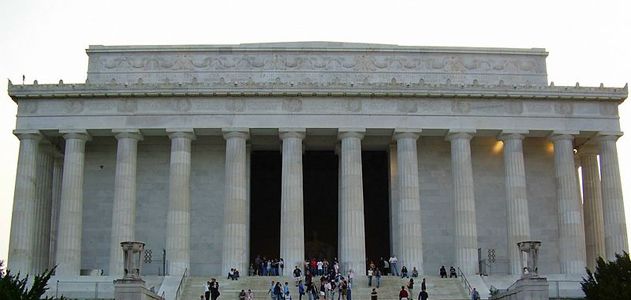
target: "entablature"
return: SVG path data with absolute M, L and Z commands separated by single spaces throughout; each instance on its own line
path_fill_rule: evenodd
M 502 84 L 495 85 L 463 84 L 427 84 L 422 82 L 412 83 L 399 83 L 395 81 L 388 83 L 368 83 L 334 82 L 327 84 L 279 82 L 268 82 L 264 83 L 252 82 L 176 83 L 138 83 L 128 84 L 124 83 L 94 84 L 90 83 L 80 84 L 45 84 L 13 85 L 9 80 L 8 93 L 14 101 L 21 99 L 54 98 L 92 98 L 125 97 L 248 97 L 261 97 L 352 97 L 435 98 L 470 98 L 475 99 L 486 98 L 574 100 L 602 100 L 622 102 L 628 97 L 628 84 L 623 87 L 603 87 L 559 86 L 509 86 Z

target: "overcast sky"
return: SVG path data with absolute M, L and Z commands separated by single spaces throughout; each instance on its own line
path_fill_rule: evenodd
M 608 86 L 623 87 L 631 78 L 631 0 L 567 1 L 534 0 L 522 1 L 446 1 L 367 1 L 320 0 L 316 1 L 240 1 L 140 1 L 124 0 L 94 1 L 84 0 L 60 1 L 0 0 L 0 167 L 0 259 L 6 259 L 7 255 L 18 147 L 18 140 L 11 133 L 15 126 L 16 104 L 6 95 L 6 78 L 20 84 L 24 73 L 29 84 L 36 78 L 40 83 L 55 83 L 62 79 L 67 83 L 84 82 L 87 70 L 86 48 L 92 44 L 113 45 L 166 44 L 230 44 L 262 42 L 309 41 L 335 41 L 427 46 L 544 47 L 550 52 L 547 61 L 548 78 L 557 85 L 573 85 L 578 81 L 583 86 L 598 86 L 601 82 Z M 624 192 L 627 221 L 631 215 L 631 157 L 627 154 L 631 149 L 631 105 L 627 100 L 620 108 L 622 130 L 629 133 L 618 142 Z

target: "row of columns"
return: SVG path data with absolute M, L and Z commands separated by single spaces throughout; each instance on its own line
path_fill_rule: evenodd
M 79 275 L 81 256 L 83 177 L 85 146 L 90 137 L 85 131 L 62 131 L 66 143 L 62 172 L 60 159 L 55 159 L 53 151 L 39 151 L 43 147 L 52 147 L 42 142 L 42 135 L 36 131 L 16 131 L 20 144 L 9 257 L 10 269 L 30 272 L 40 272 L 49 265 L 49 252 L 54 255 L 58 275 Z M 587 261 L 594 261 L 599 255 L 611 260 L 616 253 L 628 250 L 615 135 L 605 135 L 597 137 L 598 150 L 592 146 L 580 148 L 585 206 L 581 202 L 575 165 L 572 133 L 555 133 L 550 137 L 554 144 L 555 175 L 557 183 L 560 265 L 562 274 L 582 274 Z M 249 258 L 249 215 L 247 143 L 249 129 L 232 128 L 222 130 L 226 143 L 224 223 L 222 257 L 222 273 L 234 267 L 247 271 Z M 392 205 L 392 232 L 398 239 L 394 246 L 402 265 L 413 266 L 423 273 L 423 254 L 417 142 L 421 130 L 396 130 L 396 188 L 398 196 Z M 362 129 L 339 130 L 340 150 L 339 257 L 345 270 L 352 269 L 359 274 L 365 273 L 365 242 L 361 152 Z M 171 152 L 166 244 L 170 274 L 180 274 L 190 267 L 190 187 L 191 143 L 196 138 L 192 129 L 167 130 L 171 143 Z M 476 216 L 470 142 L 476 131 L 459 130 L 449 132 L 446 138 L 451 144 L 452 177 L 454 194 L 455 264 L 466 274 L 475 274 L 478 269 Z M 305 136 L 305 129 L 281 129 L 282 151 L 281 254 L 287 265 L 301 265 L 304 258 L 304 235 L 302 169 L 302 142 Z M 110 275 L 122 275 L 122 255 L 119 242 L 134 239 L 136 196 L 137 143 L 143 138 L 138 130 L 115 131 L 118 140 L 110 254 Z M 497 137 L 504 142 L 504 155 L 510 273 L 521 274 L 520 255 L 515 245 L 518 241 L 530 239 L 530 230 L 522 140 L 527 132 L 506 132 Z M 597 155 L 600 155 L 600 173 L 598 169 Z

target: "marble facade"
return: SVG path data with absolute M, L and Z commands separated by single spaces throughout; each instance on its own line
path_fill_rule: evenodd
M 366 260 L 361 154 L 366 148 L 390 152 L 390 212 L 391 252 L 408 268 L 416 267 L 421 273 L 433 273 L 442 265 L 459 266 L 467 275 L 479 272 L 478 248 L 497 250 L 497 273 L 520 274 L 517 240 L 541 239 L 541 274 L 579 274 L 599 256 L 612 258 L 614 253 L 628 250 L 616 141 L 621 134 L 617 108 L 628 96 L 628 87 L 555 86 L 547 81 L 545 49 L 449 48 L 315 42 L 210 46 L 90 46 L 87 82 L 81 83 L 9 85 L 9 94 L 19 107 L 15 132 L 20 142 L 8 268 L 35 273 L 57 263 L 57 275 L 77 276 L 81 269 L 102 269 L 109 275 L 122 274 L 122 256 L 119 243 L 124 240 L 141 240 L 154 249 L 166 249 L 169 273 L 224 274 L 232 267 L 248 270 L 250 247 L 249 156 L 255 147 L 282 149 L 280 254 L 288 264 L 297 264 L 305 255 L 303 208 L 302 151 L 340 148 L 338 255 L 344 268 L 363 274 Z M 582 184 L 576 175 L 579 164 L 582 168 Z

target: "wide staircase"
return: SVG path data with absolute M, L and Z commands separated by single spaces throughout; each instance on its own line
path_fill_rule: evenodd
M 252 290 L 257 300 L 265 300 L 270 299 L 268 292 L 272 280 L 274 281 L 289 282 L 292 300 L 298 300 L 298 290 L 294 283 L 293 278 L 287 277 L 256 277 L 243 277 L 238 280 L 232 281 L 225 278 L 217 278 L 219 282 L 221 295 L 219 299 L 238 299 L 238 295 L 241 290 Z M 442 279 L 438 277 L 425 276 L 426 280 L 427 291 L 431 300 L 468 300 L 469 298 L 462 285 L 460 279 Z M 378 299 L 391 300 L 398 300 L 398 296 L 402 285 L 406 285 L 409 280 L 391 276 L 382 276 L 380 288 L 377 289 L 378 295 Z M 204 290 L 204 283 L 210 279 L 206 277 L 188 277 L 185 283 L 183 291 L 179 299 L 184 300 L 199 300 Z M 352 299 L 357 300 L 369 300 L 372 289 L 376 283 L 373 277 L 373 287 L 368 287 L 368 282 L 367 278 L 355 278 L 352 288 Z M 415 278 L 414 288 L 410 294 L 411 299 L 418 299 L 422 278 Z M 302 300 L 308 300 L 308 296 L 304 295 Z M 337 293 L 334 299 L 326 299 L 329 300 L 337 300 Z M 319 288 L 319 279 L 316 282 Z

